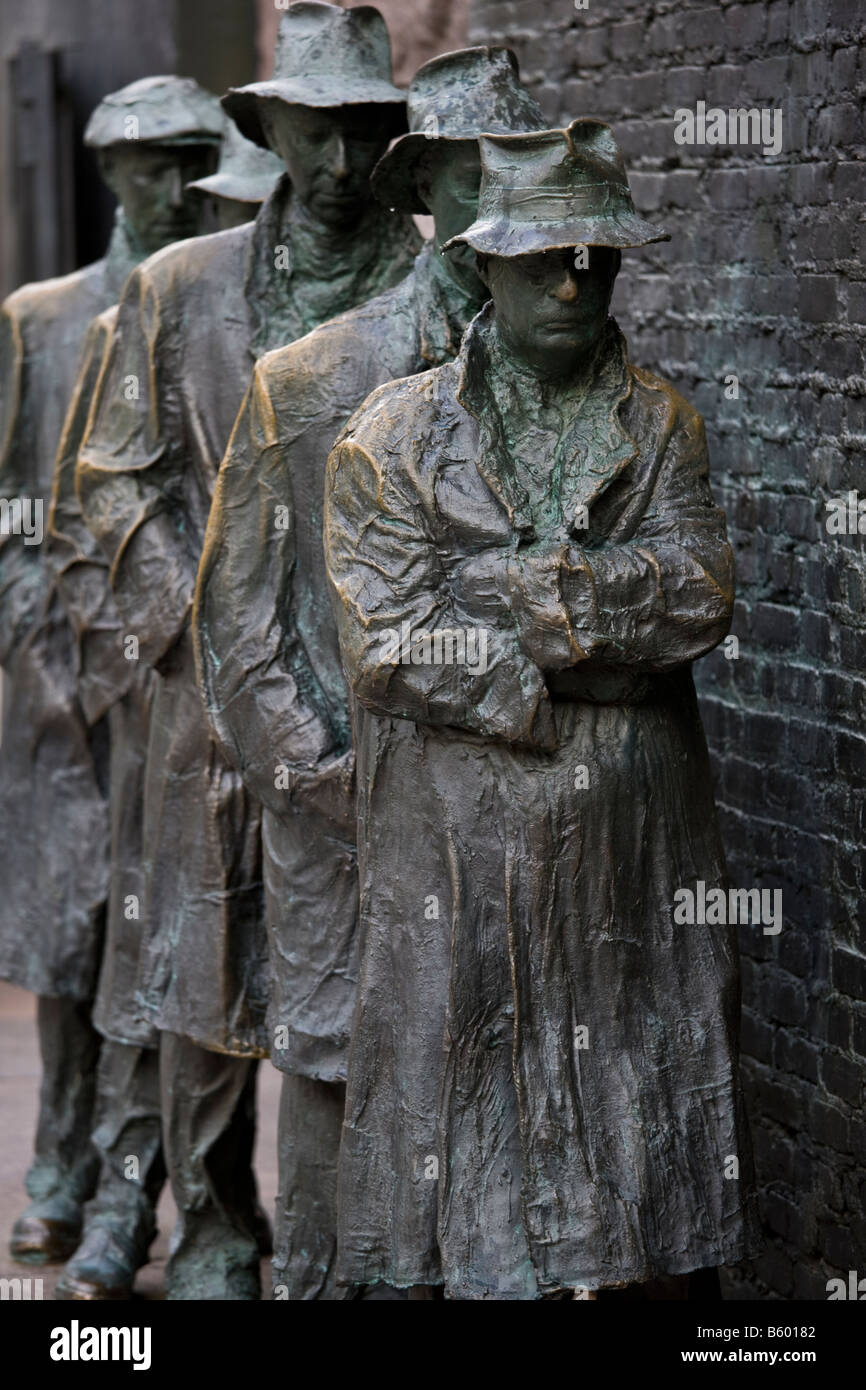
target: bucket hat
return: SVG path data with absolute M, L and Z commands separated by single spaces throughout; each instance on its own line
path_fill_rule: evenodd
M 284 171 L 282 163 L 277 156 L 245 139 L 233 122 L 225 120 L 218 169 L 214 174 L 189 182 L 186 187 L 211 196 L 256 204 L 263 202 L 270 194 L 277 180 Z
M 140 79 L 104 97 L 90 116 L 84 134 L 84 143 L 94 149 L 139 142 L 217 144 L 222 137 L 224 122 L 218 98 L 190 78 L 165 75 Z M 129 125 L 129 117 L 135 117 L 135 127 Z
M 526 134 L 481 136 L 482 177 L 477 220 L 464 232 L 447 243 L 444 250 L 465 243 L 479 252 L 507 258 L 582 245 L 629 248 L 669 239 L 669 232 L 642 219 L 634 208 L 623 157 L 610 126 L 596 119 L 578 118 L 566 128 Z
M 375 167 L 371 182 L 376 196 L 388 207 L 411 213 L 425 214 L 430 210 L 421 202 L 416 189 L 416 171 L 419 160 L 432 141 L 476 142 L 483 132 L 501 133 L 544 130 L 547 124 L 538 103 L 520 83 L 518 61 L 510 48 L 485 46 L 464 49 L 442 55 L 424 64 L 414 75 L 408 91 L 408 113 L 409 133 L 401 136 Z
M 264 147 L 268 146 L 261 123 L 261 101 L 273 98 L 290 104 L 319 108 L 333 108 L 362 104 L 380 105 L 393 113 L 393 134 L 406 130 L 405 93 L 393 84 L 390 38 L 380 11 L 368 5 L 347 9 L 313 0 L 300 0 L 290 5 L 279 25 L 272 78 L 229 90 L 222 99 L 223 106 L 246 138 Z

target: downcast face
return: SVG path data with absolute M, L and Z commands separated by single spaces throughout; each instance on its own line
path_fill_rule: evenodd
M 418 193 L 431 212 L 435 223 L 436 243 L 440 247 L 451 238 L 465 231 L 476 218 L 481 174 L 479 149 L 475 142 L 443 141 L 431 143 L 431 147 L 420 162 L 416 174 Z M 451 272 L 468 289 L 481 288 L 474 253 L 470 248 L 463 246 L 447 252 L 447 258 Z
M 535 368 L 555 376 L 567 376 L 594 350 L 604 330 L 620 258 L 618 251 L 605 247 L 589 247 L 587 267 L 581 267 L 575 248 L 509 258 L 493 256 L 479 258 L 482 275 L 491 291 L 500 332 L 508 347 Z
M 328 227 L 350 227 L 358 221 L 371 201 L 370 174 L 389 144 L 387 112 L 374 105 L 322 109 L 288 105 L 274 99 L 263 102 L 261 121 L 268 143 L 282 160 L 291 179 L 295 194 L 316 220 Z
M 135 236 L 146 253 L 150 254 L 174 241 L 196 235 L 199 221 L 199 206 L 195 191 L 188 191 L 185 184 L 213 173 L 218 159 L 217 147 L 207 144 L 195 145 L 130 143 L 113 146 L 101 152 L 100 165 L 105 180 L 118 199 Z

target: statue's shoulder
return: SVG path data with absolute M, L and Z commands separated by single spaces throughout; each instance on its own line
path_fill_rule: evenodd
M 673 429 L 693 432 L 703 429 L 703 419 L 697 409 L 669 382 L 649 370 L 630 364 L 634 393 L 641 406 L 650 412 L 663 411 L 663 418 L 673 421 Z
M 357 401 L 382 381 L 383 369 L 396 378 L 410 371 L 416 356 L 417 330 L 414 317 L 409 311 L 412 299 L 412 289 L 403 281 L 392 289 L 323 323 L 299 339 L 265 354 L 258 361 L 256 372 L 260 384 L 274 400 L 299 392 L 319 392 L 342 399 L 348 394 Z
M 138 266 L 130 278 L 150 287 L 159 294 L 168 294 L 182 290 L 199 290 L 203 284 L 202 277 L 233 276 L 242 280 L 253 224 L 247 223 L 239 227 L 175 242 L 151 255 Z M 210 278 L 210 290 L 223 282 L 218 279 Z
M 458 380 L 453 363 L 443 367 L 389 382 L 372 392 L 349 420 L 335 443 L 334 461 L 347 463 L 349 477 L 354 472 L 356 455 L 365 456 L 379 475 L 383 485 L 392 483 L 401 492 L 407 488 L 419 496 L 429 497 L 440 467 L 442 450 L 451 440 L 455 413 L 461 411 L 453 394 Z
M 43 322 L 49 325 L 71 315 L 93 317 L 104 303 L 104 260 L 100 260 L 69 274 L 23 285 L 9 295 L 2 305 L 3 313 L 22 327 Z
M 92 322 L 92 327 L 97 333 L 108 335 L 112 332 L 116 323 L 118 314 L 118 305 L 114 304 L 97 315 Z
M 85 337 L 84 356 L 91 360 L 94 355 L 101 357 L 105 350 L 113 332 L 117 320 L 118 308 L 116 303 L 95 316 L 89 323 Z
M 405 445 L 407 438 L 417 439 L 434 427 L 442 400 L 441 393 L 437 388 L 439 380 L 447 368 L 437 368 L 432 370 L 388 382 L 374 390 L 350 419 L 343 433 L 344 437 L 351 438 L 365 445 L 381 445 L 385 450 Z

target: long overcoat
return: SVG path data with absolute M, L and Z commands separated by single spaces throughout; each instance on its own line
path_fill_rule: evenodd
M 530 1298 L 561 1287 L 598 1287 L 737 1260 L 745 1253 L 751 1224 L 749 1144 L 737 1079 L 738 961 L 735 927 L 673 924 L 677 888 L 722 885 L 725 871 L 690 664 L 727 633 L 733 602 L 732 560 L 723 515 L 712 500 L 702 419 L 667 384 L 629 364 L 622 335 L 610 320 L 588 389 L 567 400 L 548 495 L 530 499 L 526 454 L 513 457 L 507 420 L 532 418 L 542 387 L 504 363 L 490 305 L 469 328 L 456 363 L 376 391 L 348 425 L 329 461 L 324 537 L 347 677 L 357 700 L 361 962 L 341 1157 L 339 1276 L 351 1282 L 438 1283 L 456 1298 Z M 437 665 L 433 633 L 488 634 L 486 650 L 441 646 Z
M 377 385 L 453 359 L 475 305 L 443 267 L 438 253 L 428 245 L 401 284 L 259 361 L 217 483 L 197 585 L 194 630 L 202 685 L 214 734 L 232 765 L 240 769 L 249 790 L 263 805 L 263 837 L 272 982 L 269 1030 L 274 1064 L 287 1072 L 329 1080 L 344 1079 L 357 973 L 357 868 L 355 850 L 354 769 L 349 711 L 325 570 L 322 539 L 324 477 L 329 451 L 352 412 Z
M 55 586 L 46 542 L 55 460 L 88 323 L 115 301 L 135 258 L 122 217 L 118 216 L 106 258 L 67 276 L 21 287 L 6 300 L 0 313 L 0 497 L 23 498 L 41 505 L 43 542 L 29 546 L 17 533 L 0 537 L 0 661 L 6 674 L 0 755 L 0 975 L 38 994 L 84 999 L 93 995 L 100 956 L 108 882 L 107 733 L 104 724 L 89 728 L 78 699 L 73 636 Z
M 87 332 L 78 373 L 59 446 L 55 470 L 47 545 L 58 591 L 75 638 L 75 667 L 80 705 L 90 727 L 107 718 L 110 744 L 108 788 L 110 881 L 103 948 L 93 1012 L 94 1024 L 104 1036 L 126 1045 L 155 1046 L 157 1033 L 136 1002 L 144 893 L 143 852 L 143 793 L 153 674 L 124 642 L 124 629 L 112 595 L 107 560 L 84 522 L 75 488 L 75 465 L 118 312 L 115 305 L 94 319 Z
M 308 226 L 284 176 L 254 223 L 166 248 L 134 271 L 121 298 L 116 329 L 77 466 L 76 483 L 84 517 L 110 559 L 113 593 L 129 634 L 138 637 L 140 657 L 157 670 L 146 777 L 144 842 L 147 885 L 140 995 L 157 1027 L 184 1035 L 204 1046 L 236 1055 L 266 1055 L 267 949 L 264 920 L 259 808 L 211 739 L 196 678 L 189 622 L 193 588 L 217 472 L 258 355 L 306 333 L 323 319 L 384 289 L 404 275 L 418 244 L 412 223 L 373 208 L 351 240 L 329 246 Z

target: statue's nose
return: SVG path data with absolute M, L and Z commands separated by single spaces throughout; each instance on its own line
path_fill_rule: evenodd
M 554 289 L 554 296 L 560 303 L 572 303 L 578 298 L 578 287 L 576 278 L 571 272 L 566 271 Z
M 349 170 L 348 156 L 345 136 L 337 135 L 332 147 L 331 164 L 331 169 L 334 176 L 339 179 L 344 179 L 348 176 Z

